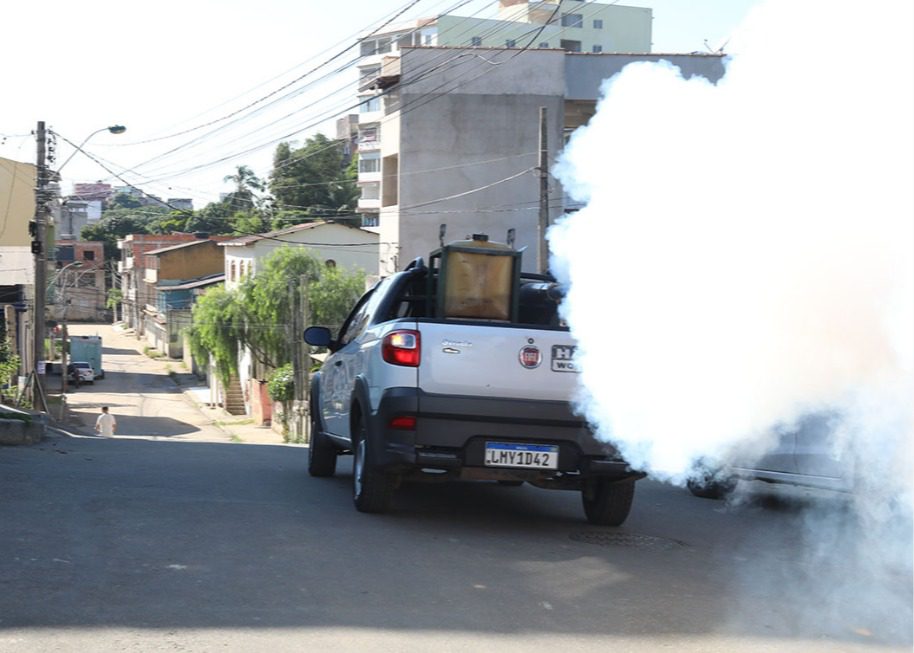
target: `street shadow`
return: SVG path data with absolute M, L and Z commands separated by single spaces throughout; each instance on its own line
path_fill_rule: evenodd
M 398 489 L 390 514 L 362 514 L 351 505 L 351 457 L 341 458 L 334 478 L 308 477 L 306 447 L 118 439 L 60 439 L 35 447 L 6 451 L 0 459 L 0 521 L 5 528 L 0 543 L 0 630 L 123 629 L 290 630 L 282 636 L 296 639 L 318 630 L 427 636 L 521 638 L 533 649 L 539 635 L 624 645 L 631 650 L 650 650 L 655 638 L 686 642 L 703 636 L 761 643 L 775 651 L 813 637 L 820 645 L 903 644 L 909 642 L 910 608 L 895 617 L 902 630 L 882 630 L 858 615 L 833 627 L 796 621 L 794 612 L 810 610 L 776 584 L 750 585 L 745 574 L 752 552 L 784 551 L 765 574 L 805 576 L 808 572 L 792 538 L 798 518 L 775 511 L 735 513 L 653 482 L 638 490 L 631 519 L 618 529 L 593 527 L 584 522 L 578 493 L 480 483 L 411 484 Z M 189 427 L 171 419 L 125 417 L 118 433 L 178 432 Z M 666 547 L 640 546 L 659 536 L 689 544 Z M 847 626 L 848 622 L 877 634 L 864 641 Z
M 103 346 L 102 350 L 104 355 L 142 355 L 137 350 L 131 349 L 126 349 L 109 347 Z
M 148 388 L 153 388 L 157 392 L 176 392 L 180 391 L 172 379 L 166 374 L 157 374 L 145 372 L 117 371 L 106 371 L 105 379 L 97 379 L 91 384 L 81 384 L 77 391 L 96 392 L 126 392 L 126 388 L 133 387 L 140 391 L 146 392 Z
M 110 407 L 117 422 L 116 435 L 121 436 L 145 436 L 168 437 L 184 435 L 199 432 L 201 428 L 170 417 L 158 416 L 134 416 L 117 414 L 117 404 L 103 404 Z M 99 411 L 72 410 L 71 415 L 79 423 L 85 426 L 94 427 Z M 80 409 L 91 407 L 88 405 L 81 405 Z M 100 408 L 102 404 L 97 405 L 90 408 Z

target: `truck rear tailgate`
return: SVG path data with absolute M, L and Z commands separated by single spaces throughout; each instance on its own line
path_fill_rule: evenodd
M 513 326 L 420 322 L 422 348 L 418 382 L 422 392 L 439 395 L 569 401 L 575 393 L 578 376 L 574 371 L 572 357 L 575 346 L 569 332 L 563 330 L 529 329 Z

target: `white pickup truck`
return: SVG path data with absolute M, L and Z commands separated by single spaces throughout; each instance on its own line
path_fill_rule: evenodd
M 596 441 L 584 419 L 574 413 L 570 401 L 576 389 L 574 342 L 558 317 L 559 287 L 550 277 L 520 274 L 517 252 L 507 301 L 473 298 L 450 307 L 443 297 L 455 280 L 471 287 L 470 295 L 483 294 L 492 270 L 477 272 L 454 265 L 428 266 L 419 258 L 405 270 L 382 280 L 358 302 L 336 337 L 325 327 L 310 326 L 303 335 L 309 345 L 329 348 L 330 354 L 312 381 L 310 392 L 311 434 L 308 473 L 321 477 L 334 475 L 338 454 L 354 453 L 353 494 L 356 509 L 365 512 L 387 511 L 394 490 L 402 480 L 489 480 L 512 486 L 526 482 L 540 488 L 580 490 L 586 515 L 591 524 L 619 526 L 629 514 L 636 480 L 644 475 L 630 468 L 609 445 Z M 471 253 L 478 240 L 449 246 L 447 254 Z M 502 249 L 483 253 L 493 255 L 507 253 Z

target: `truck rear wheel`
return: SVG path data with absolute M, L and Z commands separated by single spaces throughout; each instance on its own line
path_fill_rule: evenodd
M 602 526 L 620 526 L 629 515 L 634 496 L 635 480 L 616 482 L 601 478 L 591 480 L 582 490 L 582 497 L 584 510 L 589 523 Z
M 336 469 L 337 455 L 336 449 L 326 436 L 321 431 L 320 419 L 318 414 L 312 410 L 310 416 L 310 438 L 308 458 L 308 472 L 311 477 L 330 477 L 334 475 Z
M 372 463 L 374 458 L 371 443 L 365 432 L 364 423 L 360 420 L 357 431 L 358 440 L 355 446 L 353 470 L 353 498 L 356 509 L 361 512 L 370 513 L 382 513 L 388 510 L 392 497 L 394 486 L 394 478 L 373 467 Z

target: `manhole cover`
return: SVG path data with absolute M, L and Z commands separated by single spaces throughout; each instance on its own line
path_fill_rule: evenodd
M 623 533 L 611 531 L 596 531 L 588 530 L 571 533 L 570 538 L 575 541 L 603 546 L 614 546 L 658 550 L 668 550 L 681 547 L 685 544 L 675 540 L 647 535 L 630 533 Z

